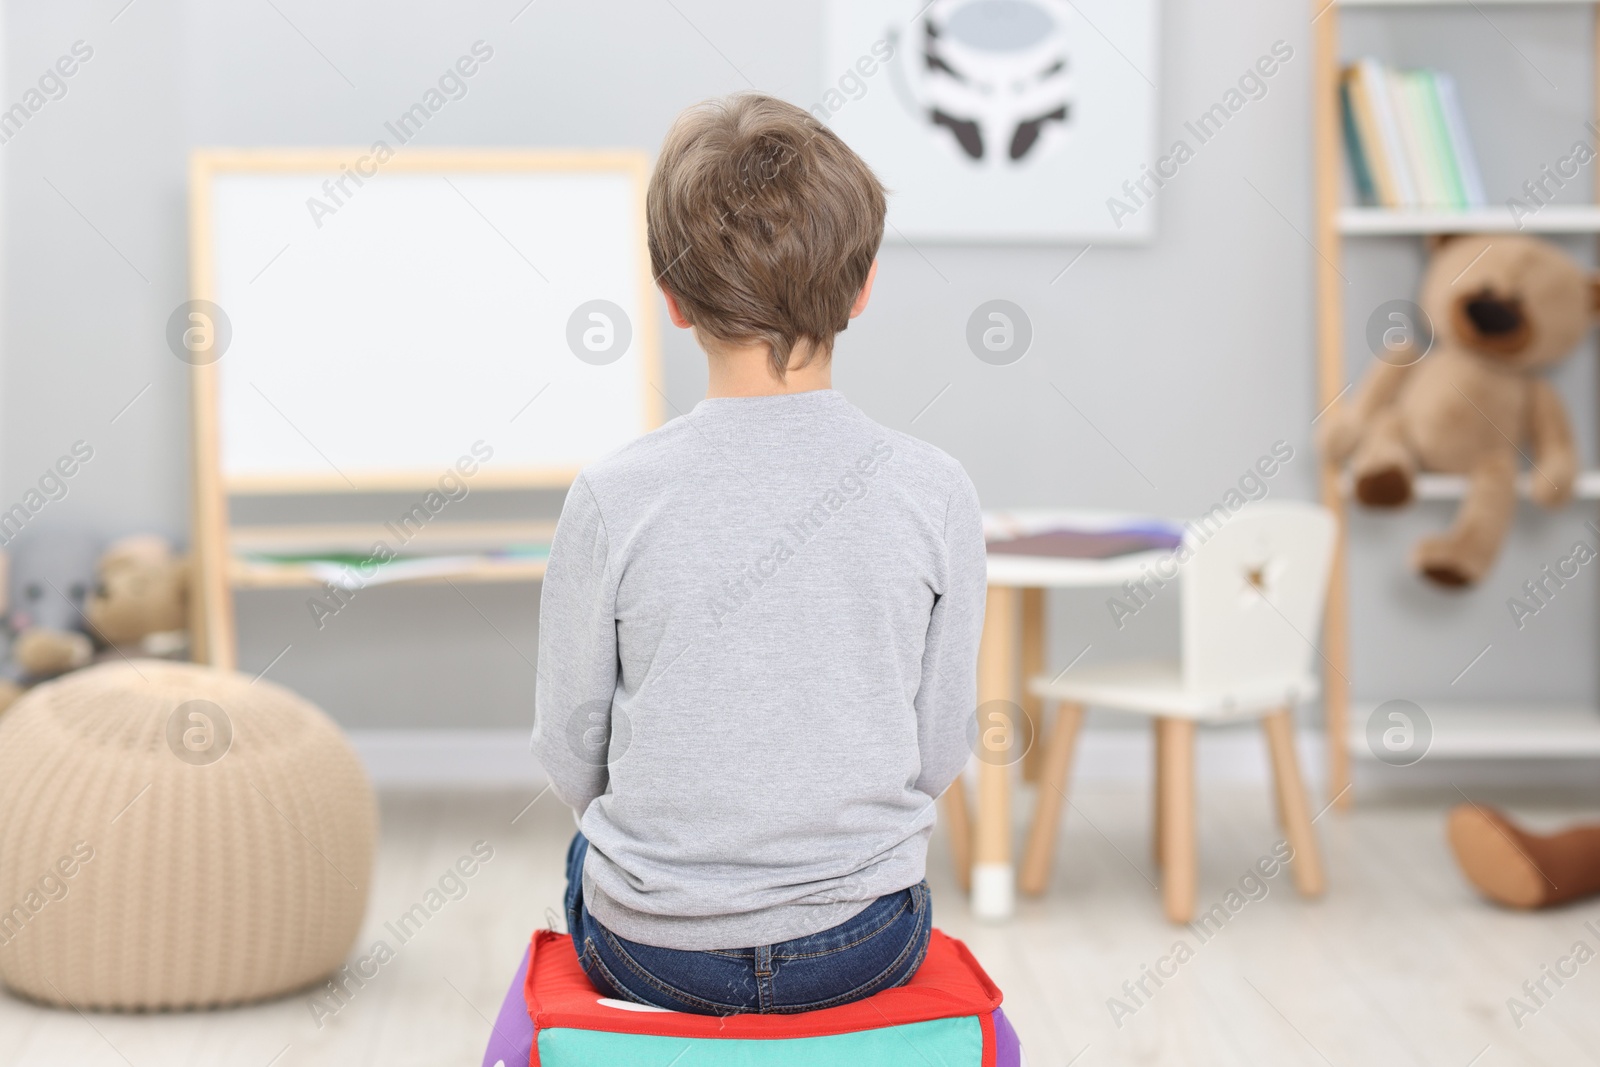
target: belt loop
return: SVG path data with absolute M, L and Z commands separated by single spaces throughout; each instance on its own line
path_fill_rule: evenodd
M 757 1010 L 762 1013 L 771 1011 L 775 1002 L 773 986 L 772 953 L 772 945 L 766 945 L 753 948 L 754 973 L 757 996 Z

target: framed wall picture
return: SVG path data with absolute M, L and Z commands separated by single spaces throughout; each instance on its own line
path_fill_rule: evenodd
M 828 0 L 824 84 L 813 111 L 867 160 L 891 191 L 888 239 L 1060 243 L 1149 241 L 1155 231 L 1154 197 L 1130 198 L 1123 185 L 1140 181 L 1155 161 L 1158 3 L 1150 0 Z

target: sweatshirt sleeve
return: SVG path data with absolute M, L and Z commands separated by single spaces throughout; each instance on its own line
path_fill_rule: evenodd
M 612 704 L 619 673 L 615 615 L 616 584 L 608 556 L 608 539 L 603 519 L 588 482 L 580 475 L 568 492 L 554 537 L 541 593 L 533 749 L 555 795 L 581 817 L 591 802 L 608 789 L 607 757 L 611 728 Z
M 972 751 L 970 742 L 976 728 L 977 660 L 986 600 L 986 555 L 978 497 L 970 479 L 962 472 L 947 505 L 944 536 L 947 556 L 946 583 L 933 605 L 924 646 L 921 680 L 915 704 L 921 762 L 916 788 L 931 797 L 938 797 L 964 768 Z

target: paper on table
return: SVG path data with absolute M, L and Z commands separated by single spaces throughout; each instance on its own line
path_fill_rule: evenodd
M 1158 529 L 1089 531 L 1084 530 L 1056 529 L 1008 539 L 992 541 L 987 546 L 989 553 L 1072 559 L 1104 559 L 1141 552 L 1175 548 L 1182 542 L 1181 534 Z

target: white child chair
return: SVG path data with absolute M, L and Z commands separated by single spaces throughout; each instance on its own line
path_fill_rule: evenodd
M 1133 662 L 1071 670 L 1055 680 L 1044 674 L 1030 680 L 1030 691 L 1061 706 L 1048 745 L 1020 879 L 1023 892 L 1041 894 L 1048 880 L 1075 741 L 1086 706 L 1122 709 L 1154 716 L 1156 736 L 1154 853 L 1162 869 L 1165 913 L 1173 922 L 1189 922 L 1195 909 L 1194 737 L 1196 724 L 1259 719 L 1264 728 L 1275 779 L 1278 816 L 1294 856 L 1291 866 L 1296 887 L 1305 896 L 1321 894 L 1324 878 L 1293 741 L 1293 707 L 1318 696 L 1315 639 L 1328 584 L 1337 525 L 1329 510 L 1310 504 L 1264 501 L 1246 506 L 1239 514 L 1191 523 L 1185 545 L 1161 571 L 1170 576 L 1175 563 L 1178 576 L 1161 590 L 1149 582 L 1147 596 L 1181 595 L 1181 662 Z

